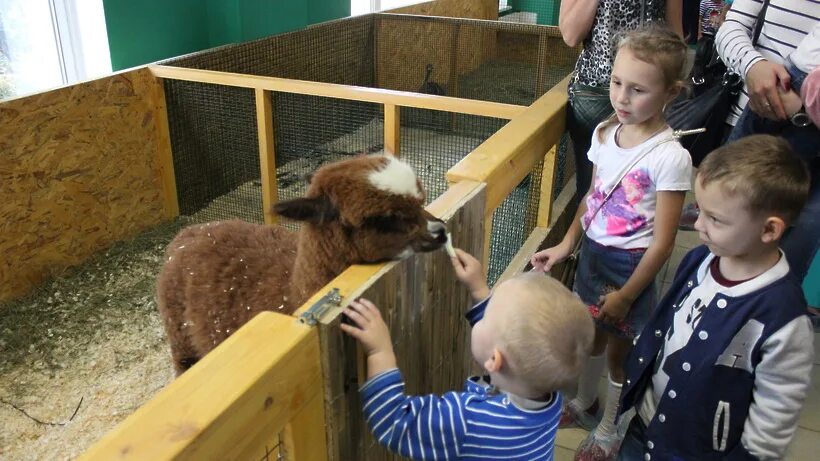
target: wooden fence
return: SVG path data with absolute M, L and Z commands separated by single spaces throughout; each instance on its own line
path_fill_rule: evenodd
M 361 386 L 365 363 L 354 341 L 345 337 L 339 328 L 342 306 L 362 295 L 379 304 L 392 333 L 399 364 L 407 381 L 407 392 L 439 392 L 460 387 L 473 366 L 469 350 L 469 328 L 462 315 L 470 303 L 467 291 L 456 281 L 446 254 L 438 252 L 380 265 L 352 266 L 315 295 L 295 315 L 305 313 L 332 289 L 338 289 L 343 301 L 326 312 L 314 329 L 272 313 L 253 320 L 87 452 L 82 459 L 275 459 L 274 452 L 288 459 L 374 460 L 394 458 L 373 441 L 362 418 L 357 387 Z M 527 108 L 442 97 L 268 78 L 155 67 L 151 71 L 165 78 L 182 78 L 256 88 L 261 134 L 269 125 L 269 91 L 303 91 L 312 94 L 378 102 L 395 109 L 403 105 L 511 118 L 510 122 L 449 171 L 450 188 L 427 208 L 446 222 L 456 245 L 478 256 L 485 258 L 492 213 L 520 181 L 544 160 L 538 226 L 505 277 L 523 269 L 524 256 L 550 235 L 550 216 L 567 216 L 568 199 L 555 201 L 552 196 L 556 145 L 564 131 L 565 81 Z M 260 151 L 272 166 L 271 134 L 259 138 L 268 146 Z M 276 191 L 272 173 L 262 187 L 267 191 Z M 397 146 L 401 144 L 394 124 L 386 123 Z

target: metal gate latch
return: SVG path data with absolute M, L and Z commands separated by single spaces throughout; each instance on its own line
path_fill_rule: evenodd
M 312 326 L 317 324 L 322 317 L 331 309 L 340 306 L 342 298 L 339 288 L 334 288 L 323 296 L 306 311 L 300 315 L 299 322 Z

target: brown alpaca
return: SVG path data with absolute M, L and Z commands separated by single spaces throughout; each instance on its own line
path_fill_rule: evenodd
M 300 232 L 295 233 L 280 226 L 257 225 L 235 220 L 195 225 L 182 230 L 169 245 L 166 254 L 167 260 L 157 280 L 157 301 L 166 329 L 177 374 L 181 374 L 259 312 L 272 311 L 291 314 L 313 294 L 352 264 L 386 261 L 437 249 L 447 240 L 443 223 L 424 210 L 424 192 L 419 181 L 409 166 L 389 156 L 361 156 L 324 166 L 314 174 L 305 197 L 279 203 L 273 209 L 278 215 L 303 222 Z

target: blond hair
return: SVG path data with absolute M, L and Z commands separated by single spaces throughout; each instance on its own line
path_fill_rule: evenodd
M 568 385 L 577 379 L 591 351 L 594 335 L 594 327 L 591 317 L 582 302 L 557 280 L 540 273 L 528 272 L 505 282 L 521 285 L 517 291 L 520 301 L 505 319 L 504 326 L 499 333 L 501 348 L 508 360 L 511 372 L 519 383 L 539 393 L 551 392 Z
M 773 213 L 781 217 L 788 224 L 796 219 L 807 200 L 810 186 L 810 175 L 803 161 L 793 153 L 789 144 L 782 138 L 769 135 L 751 135 L 720 147 L 707 155 L 698 168 L 697 178 L 702 186 L 717 182 L 725 193 L 733 195 L 739 194 L 746 198 L 748 210 L 760 213 Z
M 659 69 L 666 89 L 671 89 L 677 87 L 680 91 L 684 86 L 684 80 L 685 65 L 687 58 L 687 46 L 676 33 L 667 27 L 652 24 L 647 26 L 624 33 L 618 41 L 616 48 L 616 55 L 623 49 L 629 49 L 637 59 L 653 65 Z M 617 118 L 614 114 L 602 123 L 598 131 L 599 141 L 604 142 L 604 132 L 610 127 L 617 123 Z

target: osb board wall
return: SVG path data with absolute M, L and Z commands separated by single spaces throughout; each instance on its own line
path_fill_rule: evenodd
M 142 68 L 96 80 L 0 103 L 0 257 L 0 302 L 21 295 L 48 277 L 77 264 L 116 241 L 127 238 L 165 219 L 158 159 L 158 145 L 162 145 L 156 130 L 158 111 L 164 109 L 155 98 L 158 93 L 158 83 L 146 68 Z
M 411 394 L 441 393 L 462 389 L 466 378 L 471 374 L 473 362 L 469 347 L 470 327 L 463 315 L 472 304 L 466 288 L 458 282 L 445 252 L 438 251 L 408 259 L 396 265 L 361 294 L 379 306 L 390 329 L 398 364 L 406 383 L 406 391 Z M 322 364 L 325 377 L 325 396 L 329 461 L 374 461 L 403 459 L 393 456 L 376 443 L 364 421 L 358 390 L 364 379 L 364 370 L 355 341 L 343 334 L 339 327 L 341 314 L 320 324 L 320 341 L 322 349 Z M 481 259 L 483 248 L 483 216 L 486 197 L 484 185 L 480 185 L 464 196 L 456 211 L 450 216 L 442 216 L 453 237 L 454 244 Z
M 473 70 L 495 52 L 495 31 L 468 21 L 451 21 L 384 15 L 377 15 L 374 25 L 376 40 L 376 83 L 377 87 L 405 91 L 419 91 L 425 77 L 425 67 L 429 64 L 434 65 L 431 80 L 447 89 L 447 95 L 459 96 L 454 84 L 458 76 Z
M 497 53 L 513 61 L 537 64 L 539 53 L 539 41 L 542 34 L 544 36 L 548 66 L 573 66 L 580 52 L 580 46 L 576 48 L 569 48 L 563 41 L 557 27 L 544 26 L 540 35 L 514 33 L 503 31 L 497 34 Z
M 455 26 L 446 27 L 442 24 L 426 23 L 401 24 L 392 22 L 382 28 L 377 20 L 376 24 L 377 60 L 377 87 L 407 91 L 418 91 L 425 75 L 425 66 L 429 63 L 434 65 L 433 81 L 447 87 L 449 96 L 459 96 L 452 84 L 457 80 L 452 67 L 458 67 L 457 73 L 462 74 L 475 69 L 495 48 L 494 31 L 471 31 L 466 28 L 460 30 Z M 399 14 L 492 20 L 498 20 L 498 0 L 437 0 L 386 11 L 390 13 Z M 458 57 L 452 56 L 455 49 Z
M 483 75 L 508 66 L 524 65 L 521 72 L 507 78 L 524 81 L 532 79 L 536 98 L 572 71 L 580 48 L 569 48 L 564 44 L 557 27 L 492 21 L 479 21 L 468 19 L 380 14 L 375 16 L 374 28 L 376 40 L 375 53 L 375 79 L 378 87 L 406 91 L 420 91 L 425 80 L 425 66 L 433 64 L 432 81 L 444 88 L 446 95 L 462 97 L 460 86 L 463 77 L 469 77 L 475 86 L 477 75 Z M 488 97 L 493 100 L 492 84 L 486 81 Z M 514 84 L 506 81 L 499 86 Z M 469 76 L 476 68 L 477 74 Z M 471 98 L 478 96 L 470 93 Z M 510 103 L 515 101 L 500 101 Z

